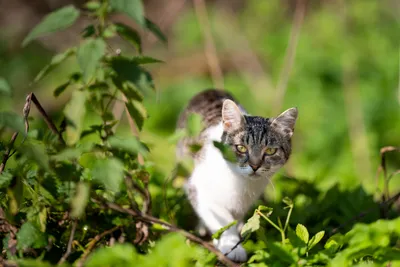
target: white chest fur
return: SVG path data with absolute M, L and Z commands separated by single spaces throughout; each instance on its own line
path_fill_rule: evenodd
M 204 145 L 204 156 L 201 161 L 197 163 L 191 176 L 189 182 L 194 188 L 196 192 L 196 201 L 197 205 L 217 210 L 223 213 L 229 212 L 235 220 L 241 220 L 244 215 L 257 198 L 261 195 L 268 183 L 269 177 L 263 177 L 256 180 L 252 180 L 242 175 L 235 171 L 235 166 L 225 160 L 219 150 L 213 146 L 213 141 L 221 141 L 221 137 L 223 132 L 222 124 L 208 128 L 207 133 L 208 139 Z

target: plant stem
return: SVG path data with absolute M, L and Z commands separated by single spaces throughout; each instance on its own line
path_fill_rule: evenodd
M 256 210 L 257 214 L 261 216 L 275 228 L 281 233 L 282 243 L 283 245 L 285 238 L 285 234 L 283 230 L 284 229 L 282 229 L 266 216 L 260 211 L 258 209 Z
M 283 231 L 285 232 L 288 226 L 292 211 L 294 206 L 293 205 L 293 204 L 289 206 L 289 209 L 285 224 Z

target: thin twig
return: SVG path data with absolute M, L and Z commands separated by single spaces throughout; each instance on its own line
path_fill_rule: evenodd
M 102 233 L 97 235 L 87 244 L 87 248 L 84 252 L 77 264 L 78 267 L 84 266 L 83 265 L 87 257 L 93 249 L 97 243 L 99 241 L 106 236 L 113 233 L 115 231 L 122 228 L 121 224 L 110 229 L 105 231 Z
M 274 108 L 275 114 L 281 110 L 289 79 L 292 68 L 293 67 L 301 28 L 305 14 L 306 6 L 306 0 L 296 0 L 296 7 L 290 37 L 288 46 L 286 50 L 285 58 L 283 67 L 280 73 L 278 83 L 276 89 L 276 96 Z
M 93 198 L 90 200 L 95 203 L 108 208 L 119 212 L 128 214 L 142 221 L 147 222 L 151 224 L 158 224 L 163 226 L 167 231 L 176 232 L 181 234 L 192 241 L 197 243 L 201 245 L 207 249 L 211 252 L 217 255 L 218 259 L 228 267 L 236 267 L 239 265 L 232 261 L 212 245 L 204 241 L 200 238 L 186 231 L 152 216 L 147 214 L 137 213 L 131 209 L 127 209 L 120 206 L 114 203 L 108 202 L 103 202 Z
M 204 0 L 194 0 L 194 7 L 195 11 L 205 42 L 205 54 L 212 78 L 215 87 L 223 89 L 224 85 L 223 74 L 220 66 L 214 41 L 212 35 L 206 7 Z
M 75 233 L 78 221 L 77 220 L 73 220 L 75 221 L 73 222 L 70 236 L 66 252 L 59 261 L 57 265 L 60 265 L 65 262 L 71 253 L 72 249 L 72 245 L 74 238 Z
M 59 140 L 59 142 L 65 145 L 65 142 L 61 134 L 57 129 L 50 117 L 47 114 L 36 97 L 34 93 L 31 93 L 30 96 L 32 101 L 35 105 L 40 113 L 43 117 L 48 126 L 52 131 L 55 135 L 56 134 Z

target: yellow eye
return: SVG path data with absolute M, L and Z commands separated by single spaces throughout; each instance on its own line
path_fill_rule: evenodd
M 239 153 L 246 153 L 247 152 L 247 148 L 241 145 L 236 145 L 236 148 Z
M 268 148 L 265 150 L 265 154 L 268 155 L 272 155 L 276 153 L 277 152 L 277 148 Z

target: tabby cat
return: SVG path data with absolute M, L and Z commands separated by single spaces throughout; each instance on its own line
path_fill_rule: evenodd
M 285 164 L 291 153 L 291 139 L 298 113 L 297 108 L 290 108 L 275 118 L 265 118 L 247 114 L 243 107 L 226 91 L 211 89 L 202 92 L 192 98 L 185 110 L 181 113 L 178 123 L 178 128 L 185 128 L 189 114 L 196 113 L 202 116 L 204 128 L 197 138 L 187 138 L 180 141 L 177 148 L 177 157 L 189 156 L 193 157 L 195 165 L 194 169 L 185 186 L 188 197 L 194 209 L 204 225 L 212 234 L 235 220 L 241 222 L 245 214 L 264 191 L 273 174 Z M 243 262 L 247 260 L 247 253 L 241 245 L 231 250 L 241 240 L 237 224 L 225 231 L 218 240 L 214 240 L 214 243 L 220 251 L 234 261 Z M 215 140 L 231 147 L 237 159 L 233 162 L 224 158 L 223 154 L 214 146 Z M 189 146 L 194 143 L 200 143 L 203 147 L 195 153 L 190 150 Z

